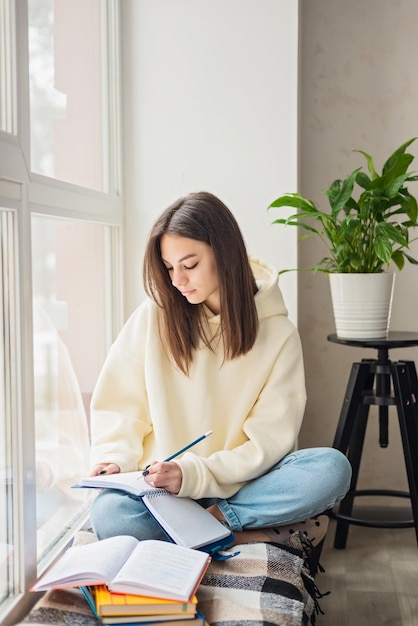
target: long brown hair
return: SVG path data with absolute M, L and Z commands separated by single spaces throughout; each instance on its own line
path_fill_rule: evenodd
M 143 277 L 146 292 L 162 310 L 159 320 L 163 340 L 180 370 L 188 374 L 193 355 L 193 350 L 197 348 L 200 340 L 211 350 L 211 340 L 206 334 L 200 305 L 190 304 L 172 284 L 167 269 L 162 261 L 160 244 L 163 234 L 175 235 L 207 243 L 212 247 L 218 274 L 220 297 L 220 331 L 224 348 L 224 359 L 231 360 L 245 354 L 253 347 L 258 331 L 258 318 L 254 298 L 257 288 L 254 276 L 251 269 L 244 241 L 238 225 L 230 210 L 215 196 L 206 192 L 196 192 L 179 199 L 164 211 L 152 228 L 144 256 Z

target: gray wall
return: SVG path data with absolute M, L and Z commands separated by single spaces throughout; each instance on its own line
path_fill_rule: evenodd
M 336 178 L 342 177 L 364 163 L 363 157 L 351 151 L 360 148 L 373 155 L 379 170 L 388 155 L 406 140 L 418 135 L 418 84 L 416 71 L 418 56 L 418 3 L 414 0 L 302 0 L 301 66 L 300 175 L 302 193 L 319 202 L 326 200 L 320 193 Z M 308 390 L 308 404 L 300 442 L 300 446 L 329 445 L 332 441 L 352 361 L 375 357 L 375 352 L 331 344 L 326 338 L 334 329 L 328 281 L 323 274 L 299 273 L 298 278 L 299 326 L 305 353 Z M 376 409 L 372 409 L 368 438 L 366 443 L 361 481 L 363 486 L 402 488 L 406 483 L 396 412 L 392 412 L 389 449 L 381 450 L 378 445 Z M 418 267 L 409 265 L 396 276 L 391 330 L 418 330 Z M 318 242 L 311 241 L 299 243 L 299 265 L 307 267 L 325 255 Z M 418 359 L 418 349 L 405 349 L 392 352 L 392 359 Z M 418 143 L 410 148 L 413 154 L 418 155 Z M 412 188 L 418 196 L 418 182 Z M 414 254 L 418 256 L 418 247 L 414 245 Z

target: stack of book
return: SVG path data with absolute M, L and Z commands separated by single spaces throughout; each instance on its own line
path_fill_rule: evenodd
M 152 540 L 139 541 L 130 536 L 119 536 L 69 548 L 47 571 L 33 587 L 31 591 L 41 591 L 53 588 L 79 587 L 93 611 L 104 624 L 142 624 L 161 624 L 165 626 L 186 624 L 193 626 L 205 625 L 205 620 L 197 609 L 196 591 L 209 565 L 211 558 L 207 553 L 164 541 Z
M 111 592 L 104 584 L 91 587 L 79 587 L 96 616 L 101 620 L 102 624 L 123 626 L 125 624 L 131 626 L 139 625 L 144 626 L 148 625 L 177 626 L 185 625 L 190 626 L 205 626 L 205 620 L 202 614 L 197 610 L 197 598 L 195 594 L 188 602 L 130 594 L 117 593 Z

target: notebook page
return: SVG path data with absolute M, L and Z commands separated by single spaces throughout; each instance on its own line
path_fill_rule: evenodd
M 198 548 L 216 542 L 229 536 L 232 532 L 217 520 L 194 500 L 175 496 L 167 493 L 163 495 L 157 493 L 144 495 L 142 499 L 146 507 L 155 518 L 166 530 L 176 544 L 191 548 Z
M 141 471 L 130 472 L 99 475 L 83 478 L 78 484 L 74 485 L 75 488 L 80 487 L 103 488 L 117 489 L 140 497 L 145 493 L 151 492 L 168 493 L 164 490 L 156 488 L 146 482 Z

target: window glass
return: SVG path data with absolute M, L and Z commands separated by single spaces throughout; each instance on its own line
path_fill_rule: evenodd
M 103 93 L 104 76 L 102 70 L 106 56 L 102 43 L 102 18 L 101 9 L 104 5 L 98 0 L 28 0 L 31 148 L 31 170 L 37 173 L 93 189 L 107 191 L 106 141 L 107 125 L 104 118 Z
M 15 359 L 10 357 L 16 353 L 15 320 L 16 311 L 15 304 L 15 267 L 14 238 L 14 214 L 10 211 L 0 210 L 0 603 L 15 593 L 15 565 L 17 561 L 17 550 L 15 550 L 15 541 L 14 530 L 16 523 L 13 494 L 14 489 L 13 482 L 12 449 L 13 439 L 12 426 L 17 422 L 16 407 L 16 382 Z
M 34 339 L 34 363 L 37 501 L 38 560 L 42 558 L 84 512 L 92 494 L 87 490 L 71 488 L 79 479 L 89 473 L 89 407 L 92 391 L 108 348 L 107 335 L 111 312 L 107 305 L 110 287 L 107 274 L 110 250 L 108 244 L 110 228 L 99 224 L 61 219 L 35 215 L 32 219 L 33 309 Z

